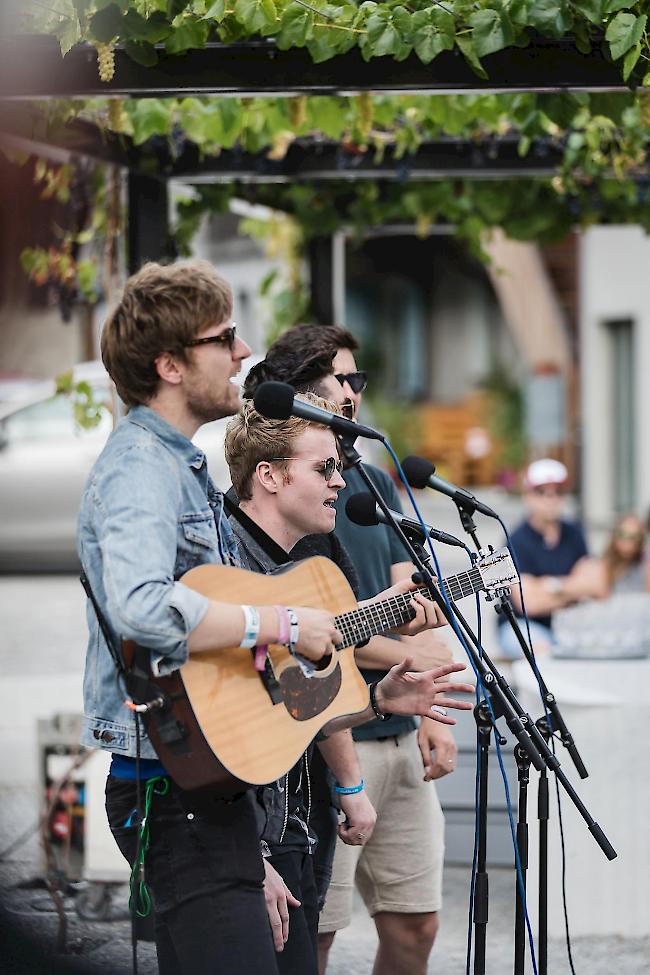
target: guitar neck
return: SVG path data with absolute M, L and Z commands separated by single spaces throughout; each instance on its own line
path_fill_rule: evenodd
M 429 593 L 428 588 L 422 587 L 358 609 L 337 616 L 335 621 L 337 628 L 345 639 L 336 649 L 342 649 L 368 639 L 373 636 L 401 626 L 409 622 L 412 617 L 410 603 L 416 591 L 428 597 Z M 444 587 L 450 600 L 455 601 L 482 590 L 484 586 L 482 577 L 478 567 L 444 578 L 440 584 L 440 588 Z

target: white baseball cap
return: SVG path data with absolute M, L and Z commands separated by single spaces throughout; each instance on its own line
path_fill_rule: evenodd
M 568 471 L 566 467 L 562 462 L 549 458 L 544 458 L 532 462 L 528 467 L 525 474 L 525 483 L 526 487 L 531 488 L 547 485 L 565 485 L 568 481 Z

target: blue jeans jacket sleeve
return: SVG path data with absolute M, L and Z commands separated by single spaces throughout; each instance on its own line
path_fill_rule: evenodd
M 153 440 L 129 447 L 116 463 L 97 472 L 90 494 L 95 509 L 97 538 L 102 550 L 102 571 L 108 617 L 122 638 L 130 639 L 161 653 L 160 674 L 167 673 L 185 663 L 188 651 L 187 640 L 190 633 L 202 620 L 208 608 L 208 599 L 175 580 L 177 553 L 174 543 L 177 539 L 181 493 L 177 465 L 168 451 Z M 166 469 L 167 476 L 160 475 Z

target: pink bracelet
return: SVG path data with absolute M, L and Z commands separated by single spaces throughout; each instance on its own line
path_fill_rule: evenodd
M 278 618 L 279 628 L 278 638 L 277 643 L 287 646 L 290 640 L 290 624 L 288 612 L 285 607 L 278 605 L 274 605 L 274 609 Z

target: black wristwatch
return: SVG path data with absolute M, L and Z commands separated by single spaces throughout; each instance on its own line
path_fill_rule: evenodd
M 370 704 L 376 718 L 382 721 L 387 721 L 392 717 L 392 713 L 385 713 L 381 711 L 377 703 L 376 694 L 377 682 L 369 684 L 369 694 Z

